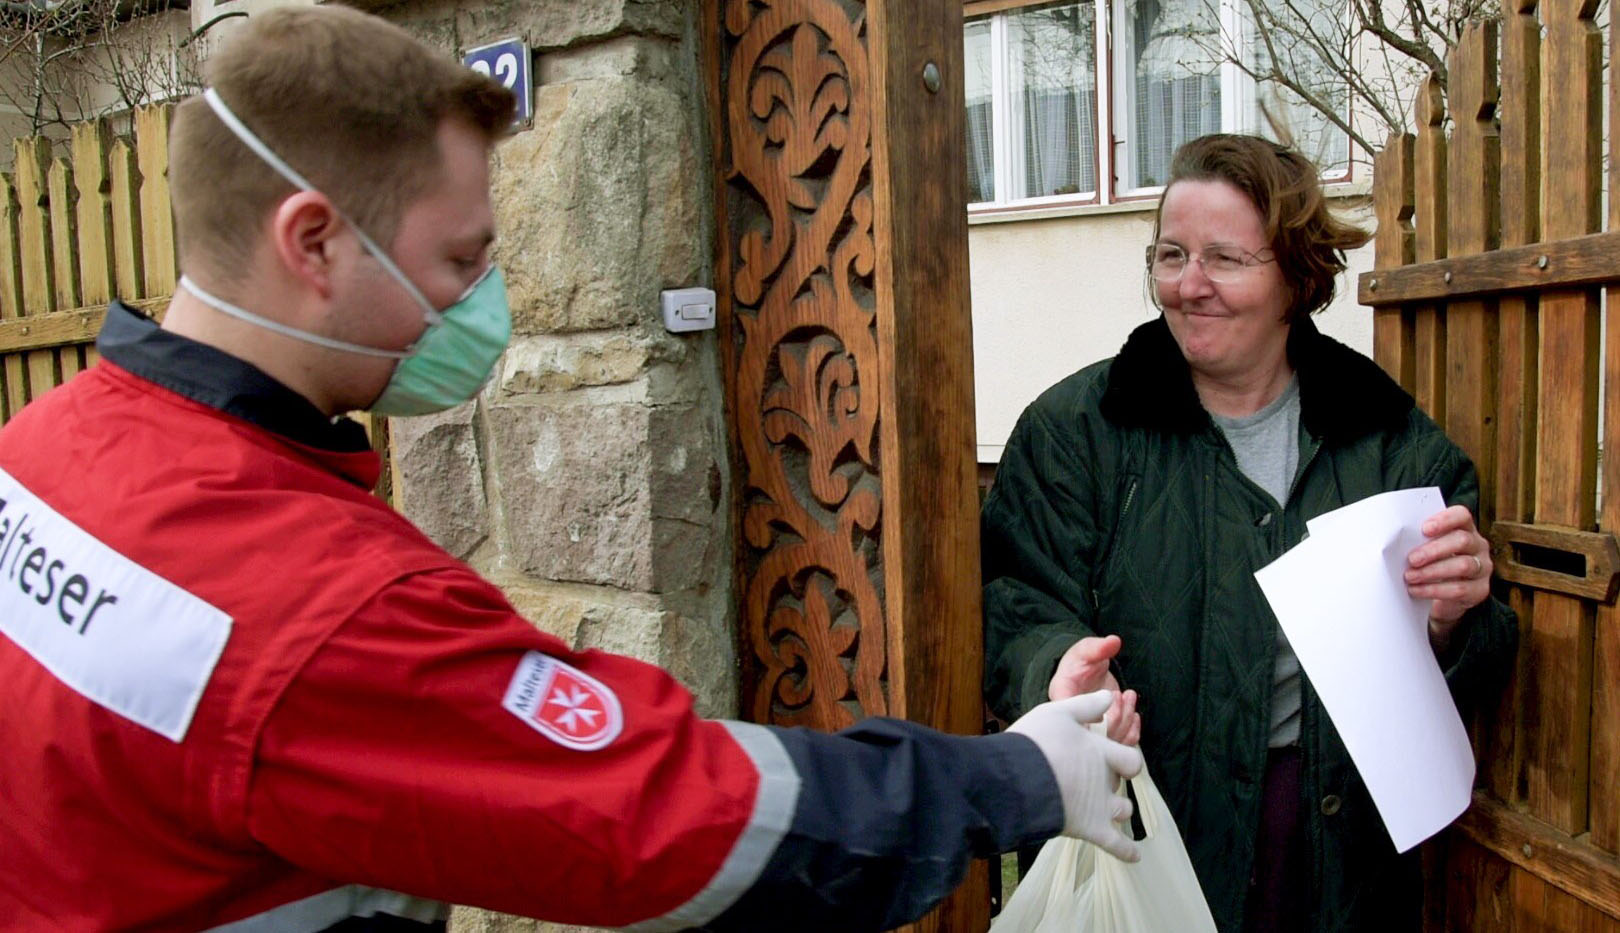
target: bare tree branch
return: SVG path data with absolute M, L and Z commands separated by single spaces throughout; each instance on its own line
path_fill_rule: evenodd
M 21 9 L 15 3 L 0 9 L 0 104 L 24 117 L 34 135 L 53 126 L 66 128 L 74 123 L 192 92 L 200 87 L 197 49 L 186 46 L 185 28 L 190 20 L 182 13 L 170 13 L 167 0 L 63 0 L 52 5 Z
M 1240 24 L 1235 31 L 1222 23 L 1221 0 L 1203 0 L 1209 33 L 1190 36 L 1218 61 L 1233 66 L 1260 90 L 1272 89 L 1292 106 L 1304 106 L 1350 138 L 1363 155 L 1375 152 L 1389 133 L 1404 131 L 1418 85 L 1431 72 L 1444 88 L 1447 74 L 1446 56 L 1470 24 L 1495 15 L 1498 0 L 1294 0 L 1244 0 L 1239 4 Z

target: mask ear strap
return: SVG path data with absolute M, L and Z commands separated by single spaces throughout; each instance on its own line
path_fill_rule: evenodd
M 203 90 L 202 97 L 214 113 L 236 137 L 264 162 L 295 187 L 306 192 L 319 193 L 318 189 L 274 152 L 233 113 L 213 87 Z M 385 252 L 356 224 L 334 205 L 334 209 L 351 228 L 367 250 L 407 291 L 422 308 L 428 323 L 433 326 L 442 322 L 442 316 Z
M 222 313 L 289 337 L 331 349 L 385 358 L 404 359 L 415 355 L 415 345 L 403 351 L 385 350 L 342 341 L 294 328 L 281 322 L 255 314 L 206 292 L 187 276 L 181 275 L 179 286 L 189 291 L 205 304 Z

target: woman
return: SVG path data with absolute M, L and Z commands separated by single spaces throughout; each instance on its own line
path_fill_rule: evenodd
M 1211 135 L 1188 142 L 1174 156 L 1147 260 L 1160 318 L 1135 329 L 1117 356 L 1081 370 L 1047 391 L 1025 411 L 1011 437 L 983 513 L 988 700 L 1008 720 L 1041 701 L 1106 686 L 1121 693 L 1110 716 L 1113 737 L 1139 742 L 1183 834 L 1211 909 L 1222 931 L 1387 930 L 1419 928 L 1421 885 L 1416 852 L 1398 856 L 1338 735 L 1316 699 L 1252 574 L 1302 540 L 1307 519 L 1383 491 L 1437 484 L 1450 506 L 1422 526 L 1428 541 L 1409 554 L 1406 582 L 1413 598 L 1434 600 L 1429 637 L 1455 695 L 1463 703 L 1500 687 L 1510 665 L 1518 631 L 1509 609 L 1489 597 L 1490 549 L 1475 527 L 1478 478 L 1463 452 L 1373 362 L 1319 333 L 1309 315 L 1329 304 L 1345 251 L 1368 237 L 1329 214 L 1314 165 L 1293 150 L 1253 136 Z

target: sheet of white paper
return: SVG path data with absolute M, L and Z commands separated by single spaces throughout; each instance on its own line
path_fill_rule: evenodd
M 1398 850 L 1404 852 L 1443 828 L 1463 812 L 1470 801 L 1475 765 L 1467 734 L 1427 638 L 1428 602 L 1414 601 L 1407 593 L 1403 576 L 1409 551 L 1425 540 L 1420 530 L 1423 520 L 1446 507 L 1438 489 L 1429 487 L 1380 494 L 1306 522 L 1310 537 L 1256 574 L 1259 584 L 1358 769 Z

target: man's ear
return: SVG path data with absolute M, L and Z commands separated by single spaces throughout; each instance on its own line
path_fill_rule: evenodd
M 300 191 L 282 200 L 271 214 L 268 233 L 275 253 L 285 272 L 326 298 L 331 296 L 335 239 L 348 225 L 326 196 L 318 192 Z

